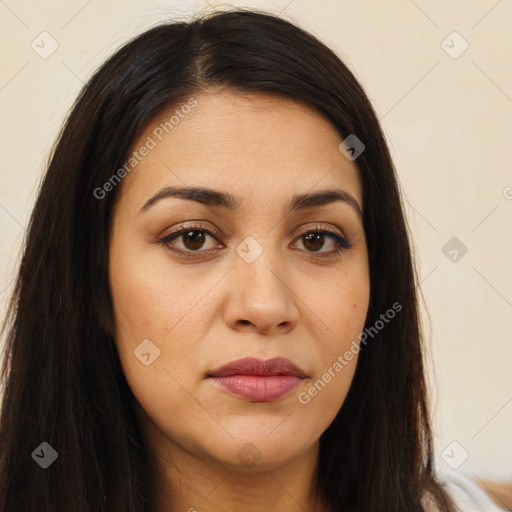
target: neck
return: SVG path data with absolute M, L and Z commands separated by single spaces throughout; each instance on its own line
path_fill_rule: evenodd
M 315 475 L 318 456 L 318 442 L 298 457 L 287 463 L 278 467 L 260 470 L 256 467 L 250 468 L 242 465 L 238 468 L 226 467 L 218 462 L 198 457 L 167 441 L 165 453 L 152 451 L 158 481 L 156 501 L 158 512 L 168 512 L 177 510 L 191 512 L 237 512 L 241 511 L 250 512 L 328 512 L 327 508 L 315 493 L 314 488 Z

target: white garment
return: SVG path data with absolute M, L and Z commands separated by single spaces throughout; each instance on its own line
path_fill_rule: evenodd
M 461 472 L 451 471 L 438 475 L 440 482 L 459 508 L 461 512 L 503 512 L 505 509 L 499 507 L 493 502 L 485 491 L 467 474 Z

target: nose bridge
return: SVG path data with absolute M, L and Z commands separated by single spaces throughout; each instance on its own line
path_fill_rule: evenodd
M 258 237 L 260 241 L 256 240 L 252 235 L 245 238 L 236 248 L 235 266 L 234 270 L 238 280 L 244 284 L 243 291 L 250 291 L 257 295 L 287 295 L 284 285 L 281 280 L 277 276 L 284 271 L 280 262 L 279 248 L 272 238 L 270 234 Z
M 279 247 L 270 234 L 259 235 L 260 242 L 253 236 L 246 237 L 236 248 L 234 256 L 232 276 L 233 283 L 230 306 L 228 308 L 228 321 L 234 325 L 251 323 L 260 331 L 266 331 L 276 326 L 285 324 L 290 326 L 296 323 L 298 315 L 293 294 L 287 281 L 287 273 L 282 261 L 282 257 L 279 253 Z

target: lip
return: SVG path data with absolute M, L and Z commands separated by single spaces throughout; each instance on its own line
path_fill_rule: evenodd
M 254 402 L 271 402 L 289 395 L 307 376 L 305 372 L 291 361 L 285 358 L 280 357 L 264 360 L 250 357 L 233 361 L 206 375 L 222 390 L 232 395 Z

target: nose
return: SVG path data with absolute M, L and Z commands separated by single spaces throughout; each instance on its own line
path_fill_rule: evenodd
M 294 329 L 298 322 L 299 314 L 297 306 L 297 294 L 289 275 L 275 257 L 271 258 L 264 253 L 252 263 L 248 263 L 241 258 L 236 256 L 233 269 L 228 275 L 228 296 L 224 312 L 226 324 L 232 329 L 242 332 L 254 332 L 267 335 L 283 334 Z

